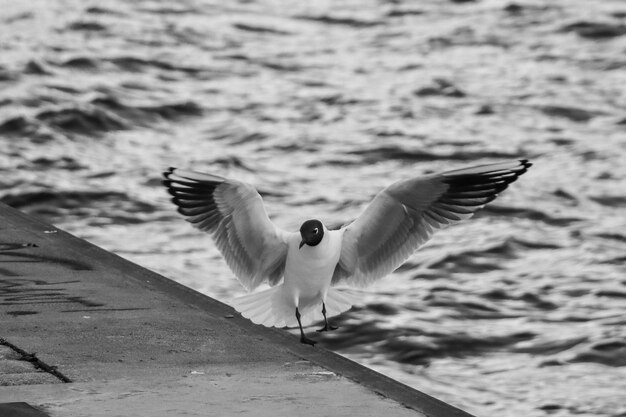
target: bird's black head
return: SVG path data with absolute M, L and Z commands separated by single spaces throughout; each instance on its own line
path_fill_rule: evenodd
M 300 232 L 302 239 L 299 246 L 300 249 L 305 243 L 310 246 L 314 246 L 318 245 L 321 241 L 324 235 L 324 228 L 322 223 L 318 220 L 307 220 L 301 225 Z

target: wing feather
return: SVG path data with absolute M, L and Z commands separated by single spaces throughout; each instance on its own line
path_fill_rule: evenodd
M 336 284 L 344 282 L 352 285 L 363 286 L 390 273 L 405 261 L 438 230 L 468 218 L 485 205 L 494 199 L 532 165 L 526 160 L 484 165 L 399 181 L 381 191 L 354 222 L 344 228 L 341 255 L 331 283 Z
M 197 228 L 210 234 L 232 271 L 247 289 L 252 290 L 266 280 L 272 285 L 278 284 L 283 276 L 287 251 L 286 232 L 275 227 L 268 217 L 263 205 L 262 198 L 252 186 L 239 181 L 193 171 L 171 168 L 164 173 L 164 184 L 181 214 Z

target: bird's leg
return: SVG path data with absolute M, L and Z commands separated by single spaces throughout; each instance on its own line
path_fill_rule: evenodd
M 317 330 L 317 332 L 322 332 L 331 330 L 335 330 L 339 327 L 335 326 L 329 325 L 326 314 L 326 309 L 324 301 L 322 304 L 322 312 L 324 319 L 324 323 L 325 323 L 323 328 Z
M 306 337 L 303 330 L 301 322 L 301 316 L 297 306 L 296 309 L 295 314 L 298 322 L 301 335 L 300 342 L 304 344 L 308 344 L 309 345 L 314 346 L 316 342 Z

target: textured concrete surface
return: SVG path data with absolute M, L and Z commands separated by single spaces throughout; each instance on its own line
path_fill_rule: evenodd
M 117 416 L 228 415 L 369 416 L 392 415 L 464 416 L 468 414 L 319 347 L 302 346 L 296 337 L 284 331 L 259 327 L 237 315 L 232 308 L 149 271 L 4 205 L 0 207 L 0 343 L 0 395 L 0 403 L 26 402 L 53 416 Z

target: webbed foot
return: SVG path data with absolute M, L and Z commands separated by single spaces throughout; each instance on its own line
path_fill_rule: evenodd
M 304 344 L 311 345 L 309 346 L 313 346 L 318 342 L 316 341 L 315 341 L 306 337 L 307 336 L 302 335 L 300 339 L 300 342 Z
M 323 328 L 316 330 L 317 332 L 321 332 L 337 330 L 339 328 L 336 326 L 330 325 L 327 323 L 326 323 Z

